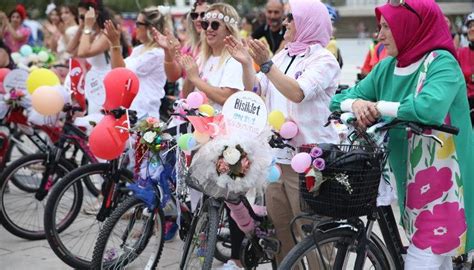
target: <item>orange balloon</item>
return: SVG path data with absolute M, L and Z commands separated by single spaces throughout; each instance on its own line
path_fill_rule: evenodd
M 45 116 L 49 116 L 54 115 L 58 113 L 63 109 L 64 105 L 64 97 L 57 88 L 49 86 L 40 86 L 35 90 L 31 96 L 32 104 L 33 108 L 39 113 Z

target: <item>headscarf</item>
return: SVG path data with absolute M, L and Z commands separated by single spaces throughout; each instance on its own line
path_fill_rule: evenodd
M 27 15 L 26 9 L 25 9 L 24 5 L 20 4 L 17 4 L 15 8 L 15 11 L 19 13 L 20 16 L 22 21 L 25 20 L 25 19 Z
M 290 0 L 289 2 L 292 12 L 293 18 L 295 22 L 296 30 L 295 40 L 287 44 L 288 52 L 290 56 L 294 56 L 303 52 L 311 45 L 315 44 L 319 44 L 323 47 L 326 47 L 332 34 L 332 25 L 328 11 L 325 5 L 318 0 Z
M 405 0 L 405 2 L 417 12 L 421 18 L 421 23 L 415 13 L 403 6 L 393 7 L 389 3 L 375 9 L 377 20 L 380 22 L 381 15 L 385 18 L 390 28 L 398 50 L 397 60 L 398 60 L 397 66 L 401 67 L 405 67 L 419 60 L 426 54 L 434 50 L 439 49 L 447 50 L 456 58 L 456 54 L 451 34 L 442 12 L 437 4 L 432 0 Z

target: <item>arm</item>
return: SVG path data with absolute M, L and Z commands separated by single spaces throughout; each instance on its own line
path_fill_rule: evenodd
M 78 47 L 77 56 L 82 58 L 91 57 L 97 55 L 106 51 L 109 49 L 109 45 L 107 39 L 105 35 L 99 34 L 99 37 L 92 41 L 92 35 L 82 34 L 80 40 L 79 46 Z
M 239 41 L 233 36 L 229 35 L 224 39 L 225 47 L 232 57 L 242 65 L 243 72 L 242 76 L 242 80 L 244 84 L 244 89 L 248 91 L 253 91 L 255 86 L 257 88 L 257 92 L 260 92 L 260 85 L 255 85 L 258 80 L 255 74 L 255 70 L 253 66 L 253 60 L 246 40 Z
M 122 47 L 120 43 L 120 36 L 121 34 L 119 30 L 118 31 L 112 22 L 113 21 L 107 20 L 104 25 L 105 28 L 103 33 L 106 38 L 107 38 L 111 45 L 111 65 L 112 69 L 115 68 L 120 67 L 124 67 L 126 66 L 122 55 Z
M 181 77 L 182 73 L 182 69 L 178 62 L 175 61 L 176 56 L 179 54 L 179 41 L 168 31 L 166 31 L 166 35 L 161 34 L 157 29 L 153 28 L 152 30 L 155 41 L 165 52 L 164 64 L 165 70 L 166 75 L 168 79 L 168 81 L 173 82 L 177 80 Z
M 287 76 L 275 66 L 273 65 L 270 70 L 266 75 L 273 84 L 278 91 L 291 101 L 297 103 L 302 102 L 305 97 L 303 90 L 300 87 L 297 81 L 291 77 Z
M 215 87 L 210 85 L 199 77 L 195 77 L 197 78 L 190 78 L 190 82 L 195 85 L 195 87 L 206 94 L 208 98 L 217 103 L 221 105 L 223 105 L 225 101 L 226 101 L 228 97 L 238 91 L 238 89 L 236 89 L 225 87 Z
M 67 46 L 66 51 L 70 54 L 74 56 L 76 56 L 79 43 L 81 38 L 84 25 L 81 23 L 78 28 L 75 34 L 72 39 L 71 38 L 67 44 Z
M 10 33 L 15 41 L 19 42 L 27 40 L 29 35 L 29 30 L 24 30 L 26 31 L 21 30 L 19 31 L 15 31 L 10 23 L 8 23 L 6 27 L 6 31 L 10 32 Z

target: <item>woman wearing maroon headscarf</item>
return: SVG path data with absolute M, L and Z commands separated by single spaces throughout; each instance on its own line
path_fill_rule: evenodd
M 29 36 L 31 33 L 30 29 L 22 25 L 26 17 L 26 12 L 23 7 L 19 5 L 15 10 L 11 11 L 8 17 L 2 12 L 0 12 L 0 38 L 3 38 L 5 44 L 10 48 L 12 52 L 16 52 L 20 50 L 21 46 L 27 43 Z
M 331 110 L 353 111 L 360 125 L 365 126 L 372 124 L 381 116 L 390 117 L 431 125 L 450 124 L 459 128 L 460 133 L 456 136 L 432 130 L 431 133 L 445 141 L 443 148 L 428 138 L 413 135 L 404 130 L 390 130 L 389 146 L 390 152 L 389 159 L 397 184 L 398 196 L 403 225 L 410 242 L 405 264 L 405 269 L 452 269 L 451 257 L 471 250 L 474 244 L 472 221 L 473 199 L 471 193 L 474 188 L 472 163 L 473 161 L 472 136 L 465 82 L 460 68 L 456 60 L 454 47 L 450 33 L 439 6 L 432 0 L 390 0 L 389 3 L 375 9 L 376 15 L 381 27 L 379 38 L 386 48 L 389 57 L 381 61 L 367 77 L 351 89 L 335 96 L 331 103 Z

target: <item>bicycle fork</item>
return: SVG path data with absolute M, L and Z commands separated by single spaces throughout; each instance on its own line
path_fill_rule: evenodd
M 38 190 L 35 195 L 35 198 L 40 201 L 44 199 L 48 193 L 54 182 L 53 176 L 56 171 L 57 165 L 63 153 L 63 149 L 59 147 L 55 147 L 52 151 L 47 152 L 46 164 L 44 164 L 46 167 L 44 174 L 42 175 L 42 179 Z
M 368 252 L 368 240 L 370 237 L 373 227 L 375 221 L 375 217 L 374 216 L 370 216 L 369 215 L 367 224 L 364 228 L 364 225 L 362 221 L 361 221 L 357 223 L 358 231 L 356 253 L 357 253 L 356 260 L 354 265 L 354 269 L 356 270 L 360 270 L 364 269 L 365 260 L 367 256 Z

